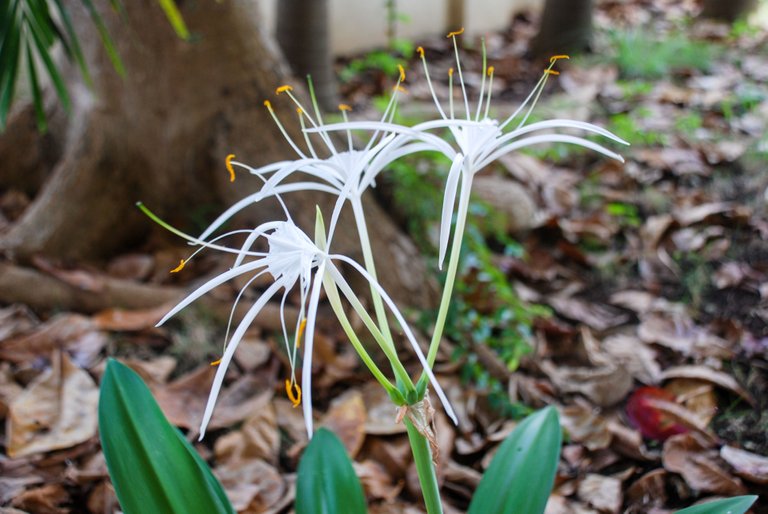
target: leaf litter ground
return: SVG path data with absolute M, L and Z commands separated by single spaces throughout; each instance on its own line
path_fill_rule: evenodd
M 509 157 L 486 175 L 500 188 L 513 183 L 533 204 L 509 225 L 525 251 L 522 255 L 492 254 L 493 261 L 523 301 L 549 306 L 553 314 L 536 319 L 530 339 L 533 348 L 513 374 L 494 349 L 474 349 L 480 361 L 504 386 L 510 401 L 533 407 L 557 404 L 567 437 L 548 513 L 664 513 L 705 498 L 750 493 L 765 495 L 768 482 L 768 406 L 764 392 L 768 383 L 768 227 L 766 204 L 768 148 L 768 52 L 764 33 L 703 22 L 685 24 L 695 10 L 689 1 L 602 2 L 595 17 L 597 28 L 593 56 L 571 60 L 541 103 L 536 114 L 583 119 L 605 125 L 633 143 L 623 167 L 559 147 Z M 172 284 L 166 275 L 186 250 L 155 244 L 116 259 L 104 270 L 65 268 L 39 259 L 39 271 L 82 291 L 98 293 L 120 281 L 161 285 L 168 293 L 142 309 L 71 312 L 34 312 L 19 303 L 0 309 L 0 416 L 5 419 L 3 452 L 0 456 L 0 510 L 11 513 L 114 512 L 117 508 L 97 439 L 94 402 L 106 355 L 117 355 L 144 377 L 170 420 L 195 438 L 221 342 L 222 315 L 236 290 L 226 289 L 171 328 L 153 327 L 179 290 L 225 263 L 202 260 Z M 270 314 L 243 341 L 205 442 L 196 446 L 213 467 L 239 512 L 290 512 L 298 459 L 306 441 L 301 415 L 284 396 L 281 385 L 287 364 L 275 332 L 276 313 Z M 421 512 L 417 481 L 404 431 L 384 393 L 364 372 L 329 314 L 318 327 L 314 368 L 317 422 L 336 431 L 353 457 L 373 513 Z M 457 428 L 437 413 L 441 479 L 447 512 L 463 512 L 499 442 L 515 427 L 489 405 L 485 385 L 460 379 L 462 364 L 445 351 L 436 369 L 460 419 Z M 520 15 L 507 32 L 488 36 L 489 60 L 496 68 L 496 97 L 513 107 L 540 74 L 540 63 L 523 57 L 536 20 Z M 362 110 L 387 81 L 374 71 L 358 74 L 342 85 L 346 100 Z M 702 60 L 651 62 L 682 35 L 708 51 Z M 429 112 L 428 93 L 418 66 L 411 65 L 406 113 Z M 432 65 L 447 70 L 452 58 L 445 40 L 425 45 Z M 27 202 L 16 192 L 6 192 L 0 202 L 5 218 L 14 220 Z M 479 78 L 479 53 L 468 48 L 467 81 Z M 481 312 L 497 300 L 480 287 L 471 299 Z M 645 44 L 656 50 L 648 55 L 621 54 L 620 49 Z M 655 42 L 637 39 L 642 32 L 659 35 Z M 503 200 L 482 196 L 507 213 Z M 767 513 L 765 499 L 754 510 Z M 667 53 L 682 55 L 691 45 Z

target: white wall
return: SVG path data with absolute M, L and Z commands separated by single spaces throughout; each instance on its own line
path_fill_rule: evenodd
M 337 55 L 351 54 L 385 46 L 386 42 L 386 17 L 385 0 L 330 0 L 331 50 Z M 450 29 L 455 29 L 459 27 L 447 27 L 447 12 L 449 0 L 397 0 L 397 10 L 409 18 L 409 22 L 399 23 L 397 27 L 397 36 L 409 39 L 416 43 L 425 38 L 443 35 Z M 464 25 L 468 36 L 474 36 L 501 29 L 507 26 L 515 12 L 530 7 L 537 7 L 543 5 L 543 0 L 462 0 L 464 4 Z M 266 21 L 274 31 L 275 3 L 281 0 L 260 0 Z

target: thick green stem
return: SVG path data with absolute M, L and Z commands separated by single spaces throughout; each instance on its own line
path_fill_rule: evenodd
M 425 504 L 427 510 L 427 514 L 443 514 L 442 506 L 440 498 L 436 472 L 433 462 L 429 442 L 425 436 L 419 432 L 409 419 L 405 418 L 404 422 L 407 429 L 408 436 L 414 459 Z

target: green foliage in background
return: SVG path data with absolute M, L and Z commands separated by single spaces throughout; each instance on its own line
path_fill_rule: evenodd
M 47 126 L 43 103 L 40 67 L 44 69 L 61 103 L 67 111 L 70 107 L 69 94 L 58 64 L 53 60 L 52 51 L 60 45 L 68 58 L 76 63 L 86 84 L 91 88 L 92 80 L 81 49 L 81 45 L 73 26 L 70 13 L 63 0 L 5 0 L 0 7 L 0 131 L 5 129 L 9 112 L 16 95 L 18 77 L 22 68 L 26 71 L 39 130 L 44 132 Z M 88 12 L 114 68 L 119 75 L 124 76 L 125 72 L 121 59 L 93 0 L 81 0 L 82 5 Z M 173 0 L 157 0 L 179 37 L 188 38 L 189 33 Z M 110 7 L 119 13 L 123 11 L 120 0 L 108 0 Z
M 617 31 L 610 34 L 612 47 L 616 49 L 615 61 L 619 68 L 621 76 L 625 78 L 635 78 L 654 79 L 666 76 L 675 71 L 684 70 L 696 70 L 705 71 L 709 69 L 715 56 L 715 47 L 708 43 L 692 39 L 683 31 L 676 31 L 661 37 L 648 31 L 633 30 L 631 31 Z

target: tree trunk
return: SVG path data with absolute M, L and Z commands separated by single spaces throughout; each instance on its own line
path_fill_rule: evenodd
M 746 17 L 757 5 L 757 0 L 704 0 L 701 17 L 706 18 L 711 18 L 729 22 L 733 22 L 741 18 Z
M 329 40 L 329 27 L 328 0 L 280 0 L 277 9 L 277 40 L 289 64 L 297 76 L 301 78 L 311 75 L 319 104 L 324 110 L 331 111 L 336 109 L 338 98 Z
M 539 31 L 532 43 L 531 53 L 537 57 L 558 54 L 579 52 L 588 49 L 592 33 L 592 22 L 593 0 L 547 0 L 541 18 Z
M 50 154 L 61 156 L 47 172 L 48 178 L 25 214 L 0 237 L 0 250 L 22 261 L 36 254 L 72 259 L 91 259 L 108 256 L 145 236 L 153 224 L 136 210 L 135 201 L 142 201 L 177 226 L 188 227 L 191 217 L 215 202 L 229 204 L 261 186 L 258 179 L 242 173 L 230 184 L 223 157 L 234 152 L 238 159 L 256 166 L 293 156 L 262 103 L 269 97 L 289 132 L 301 139 L 293 105 L 282 97 L 274 98 L 274 88 L 287 81 L 291 75 L 276 57 L 275 43 L 264 37 L 253 2 L 203 0 L 183 3 L 183 15 L 194 36 L 191 43 L 177 39 L 155 0 L 126 1 L 124 18 L 111 11 L 103 13 L 127 71 L 123 80 L 113 71 L 80 0 L 68 2 L 95 84 L 92 91 L 79 84 L 75 69 L 68 71 L 73 111 L 47 144 L 56 151 L 37 151 L 25 168 L 45 167 Z M 434 299 L 433 288 L 424 287 L 426 274 L 413 244 L 399 233 L 386 214 L 368 197 L 375 252 L 387 263 L 409 262 L 408 275 L 381 272 L 383 286 L 410 306 L 425 307 Z M 315 203 L 330 217 L 331 195 L 296 193 L 285 198 L 295 220 L 312 235 Z M 258 203 L 238 221 L 251 224 L 284 217 L 275 202 Z M 336 251 L 360 257 L 352 222 L 342 220 Z M 10 176 L 22 157 L 11 153 L 1 157 L 2 177 Z M 0 139 L 0 150 L 20 136 L 11 128 Z M 11 124 L 23 126 L 26 109 L 18 109 Z M 302 81 L 293 81 L 297 94 L 303 95 Z

